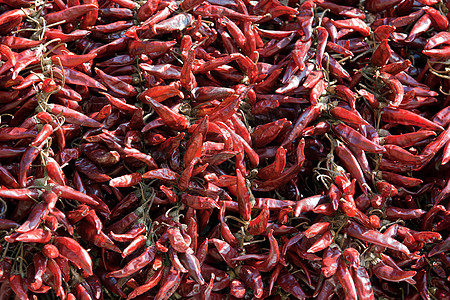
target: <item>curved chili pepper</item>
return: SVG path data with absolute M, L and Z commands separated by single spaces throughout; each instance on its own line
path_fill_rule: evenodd
M 131 173 L 133 174 L 129 174 L 114 178 L 109 181 L 109 185 L 113 187 L 123 187 L 121 188 L 131 187 L 136 185 L 141 181 L 142 175 L 139 173 Z
M 169 228 L 167 231 L 169 240 L 171 244 L 172 247 L 178 252 L 182 253 L 186 252 L 189 248 L 191 243 L 191 240 L 189 236 L 186 236 L 182 234 L 181 230 L 177 227 L 172 227 L 174 228 Z
M 296 152 L 297 160 L 295 164 L 285 171 L 277 178 L 272 180 L 268 180 L 263 182 L 254 181 L 253 183 L 252 190 L 259 191 L 268 191 L 273 190 L 286 183 L 290 181 L 294 177 L 295 177 L 298 172 L 302 167 L 305 160 L 304 150 L 305 146 L 305 139 L 301 139 L 297 146 Z
M 180 272 L 177 270 L 172 266 L 170 269 L 168 274 L 164 281 L 164 282 L 161 283 L 161 286 L 157 293 L 155 297 L 155 299 L 161 300 L 165 300 L 169 298 L 175 291 L 178 287 L 180 283 L 181 279 Z
M 409 133 L 405 133 L 400 135 L 392 135 L 381 138 L 384 142 L 386 144 L 393 144 L 403 148 L 410 147 L 423 140 L 429 137 L 437 136 L 435 135 L 437 134 L 433 131 L 425 130 L 420 130 L 418 131 Z M 387 146 L 384 147 L 387 149 Z
M 424 48 L 425 50 L 429 50 L 434 48 L 440 45 L 445 44 L 447 45 L 450 44 L 450 33 L 446 31 L 442 31 L 436 34 L 435 34 L 428 39 L 427 43 Z
M 276 121 L 262 125 L 257 126 L 254 130 L 251 135 L 252 141 L 252 146 L 258 148 L 263 147 L 275 140 L 279 133 L 285 128 L 291 124 L 291 122 L 285 119 L 280 119 Z
M 264 261 L 255 263 L 254 267 L 258 268 L 256 269 L 262 272 L 268 272 L 272 270 L 278 263 L 280 257 L 280 253 L 278 243 L 274 237 L 273 236 L 273 229 L 271 229 L 268 234 L 268 238 L 270 243 L 270 249 L 267 257 Z
M 329 247 L 324 250 L 322 261 L 322 265 L 321 269 L 324 276 L 328 278 L 334 275 L 336 272 L 338 265 L 339 259 L 340 261 L 341 252 L 336 248 Z
M 52 126 L 46 123 L 34 140 L 27 149 L 22 157 L 20 164 L 19 174 L 18 178 L 20 187 L 26 187 L 26 179 L 27 173 L 32 163 L 39 153 L 39 149 L 42 149 L 47 139 L 53 132 Z
M 339 282 L 343 288 L 344 290 L 346 299 L 358 299 L 357 292 L 353 278 L 351 276 L 350 271 L 345 263 L 341 258 L 338 264 L 336 272 L 336 276 Z
M 400 218 L 404 220 L 413 219 L 419 218 L 426 214 L 426 211 L 419 209 L 414 209 L 400 208 L 391 206 L 386 209 L 386 216 L 389 218 L 396 218 L 394 219 Z
M 42 278 L 45 271 L 47 267 L 47 260 L 42 254 L 38 253 L 37 253 L 33 256 L 33 263 L 35 271 L 33 280 L 34 281 L 30 282 L 30 287 L 36 290 L 40 288 L 42 286 L 43 280 Z
M 131 242 L 141 235 L 145 233 L 147 229 L 145 225 L 140 223 L 139 224 L 135 224 L 132 228 L 125 233 L 123 234 L 117 234 L 111 231 L 109 235 L 113 239 L 116 241 L 121 242 Z
M 182 264 L 179 259 L 177 252 L 171 247 L 169 247 L 168 250 L 168 255 L 172 266 L 176 268 L 179 272 L 183 273 L 187 273 L 188 271 Z
M 97 68 L 94 70 L 100 79 L 109 89 L 120 97 L 133 97 L 137 95 L 137 93 L 136 89 L 132 86 L 114 76 L 109 75 Z
M 365 267 L 361 266 L 356 266 L 358 267 L 351 268 L 350 270 L 356 289 L 359 298 L 363 299 L 367 299 L 374 300 L 375 298 L 370 278 Z
M 239 243 L 238 239 L 234 236 L 225 220 L 225 204 L 222 204 L 219 213 L 220 230 L 223 238 L 233 247 L 238 247 Z
M 56 263 L 54 259 L 50 258 L 49 258 L 47 262 L 47 267 L 45 273 L 44 272 L 45 281 L 55 292 L 57 296 L 64 298 L 65 293 L 62 287 L 62 274 L 60 269 L 57 263 Z
M 405 42 L 410 42 L 414 41 L 417 37 L 428 30 L 431 25 L 431 19 L 429 14 L 424 14 L 414 25 L 411 30 Z
M 306 299 L 306 295 L 293 275 L 288 272 L 284 269 L 280 272 L 276 282 L 283 290 L 292 295 L 298 299 L 302 300 Z
M 85 219 L 82 220 L 77 228 L 81 236 L 88 241 L 93 244 L 99 247 L 108 249 L 109 250 L 120 253 L 121 252 L 119 248 L 109 238 L 106 234 L 98 230 L 95 225 Z
M 62 114 L 67 122 L 69 122 L 78 125 L 89 127 L 98 128 L 103 127 L 103 125 L 95 120 L 88 117 L 81 113 L 67 107 L 56 104 L 49 104 L 48 107 L 50 112 L 56 115 Z
M 309 253 L 315 253 L 324 249 L 330 245 L 334 241 L 334 237 L 331 232 L 332 231 L 326 231 L 307 251 Z
M 401 2 L 401 0 L 384 0 L 380 1 L 374 0 L 370 0 L 366 2 L 366 7 L 370 12 L 375 13 L 383 11 L 395 6 Z
M 85 271 L 90 275 L 94 274 L 92 273 L 92 262 L 91 258 L 86 250 L 80 246 L 78 242 L 69 237 L 55 236 L 53 242 L 58 249 L 61 255 L 66 258 L 70 260 L 73 264 L 79 268 L 81 268 Z
M 282 143 L 282 146 L 286 148 L 290 143 L 291 143 L 298 137 L 308 124 L 312 122 L 319 117 L 321 110 L 322 109 L 318 106 L 309 106 L 301 115 L 297 120 L 292 130 Z
M 254 294 L 255 298 L 261 298 L 263 295 L 263 282 L 260 273 L 254 267 L 246 265 L 242 266 L 239 272 L 239 278 L 248 286 L 252 289 Z
M 413 271 L 405 271 L 399 270 L 388 265 L 382 262 L 381 262 L 376 265 L 372 267 L 372 269 L 375 275 L 380 278 L 387 281 L 399 281 L 408 280 L 415 276 L 417 272 Z
M 251 220 L 248 226 L 248 232 L 253 235 L 259 235 L 266 231 L 269 219 L 270 213 L 269 209 L 267 205 L 263 205 L 262 209 L 259 215 Z
M 164 268 L 159 268 L 156 272 L 152 274 L 144 284 L 136 288 L 129 294 L 128 295 L 127 299 L 132 299 L 146 292 L 156 286 L 161 280 L 163 276 L 164 272 Z
M 379 153 L 383 153 L 386 151 L 383 146 L 381 146 L 369 140 L 359 133 L 350 127 L 341 123 L 336 125 L 332 125 L 331 127 L 335 133 L 339 135 L 342 138 L 348 143 L 368 152 Z
M 183 265 L 188 271 L 189 275 L 194 279 L 200 284 L 203 285 L 205 282 L 202 276 L 200 263 L 196 256 L 195 256 L 193 251 L 192 249 L 188 249 L 185 253 L 180 253 L 179 256 L 180 260 Z
M 346 168 L 347 170 L 351 175 L 351 176 L 357 180 L 360 187 L 362 191 L 366 194 L 367 194 L 367 189 L 365 185 L 366 183 L 364 176 L 364 174 L 358 162 L 354 156 L 347 147 L 346 147 L 342 144 L 340 144 L 335 147 L 335 151 L 337 155 Z
M 51 24 L 63 21 L 66 22 L 71 22 L 82 16 L 88 12 L 99 9 L 98 8 L 98 7 L 92 4 L 82 4 L 84 5 L 80 5 L 72 7 L 67 8 L 61 11 L 56 12 L 48 14 L 44 17 L 48 24 Z
M 19 236 L 15 237 L 15 241 L 25 242 L 30 243 L 42 243 L 44 244 L 49 242 L 51 238 L 52 235 L 50 231 L 39 228 L 33 230 L 31 230 L 25 233 L 20 234 Z
M 229 266 L 233 268 L 237 267 L 238 263 L 237 262 L 232 260 L 232 259 L 237 257 L 238 255 L 237 251 L 233 248 L 226 242 L 215 238 L 208 240 L 211 242 L 215 245 L 220 255 L 221 255 L 223 259 Z
M 106 278 L 112 277 L 119 278 L 123 278 L 131 275 L 140 270 L 153 261 L 156 254 L 156 250 L 154 246 L 149 246 L 144 250 L 142 254 L 128 262 L 123 268 L 115 271 L 110 272 L 106 274 Z
M 23 233 L 36 229 L 44 218 L 46 217 L 49 212 L 46 202 L 42 202 L 35 205 L 31 211 L 29 215 L 29 217 L 20 227 L 16 229 L 16 232 Z
M 27 293 L 25 289 L 25 285 L 23 279 L 21 275 L 11 275 L 9 278 L 9 283 L 11 288 L 17 297 L 19 297 L 20 300 L 27 300 L 29 299 Z
M 344 122 L 353 123 L 351 124 L 360 125 L 368 125 L 367 121 L 366 121 L 361 117 L 357 114 L 344 108 L 338 106 L 331 109 L 330 112 L 333 116 L 334 117 Z
M 431 257 L 437 254 L 445 252 L 449 250 L 450 248 L 450 236 L 443 241 L 434 246 L 429 252 L 427 257 Z
M 384 122 L 390 122 L 405 125 L 413 125 L 422 127 L 428 129 L 438 131 L 443 131 L 444 129 L 440 126 L 416 114 L 406 110 L 389 108 L 387 107 L 383 109 L 381 117 Z
M 395 185 L 398 185 L 406 187 L 415 187 L 423 183 L 421 179 L 410 177 L 400 175 L 396 173 L 386 171 L 382 171 L 381 174 L 382 178 L 391 183 Z
M 395 250 L 400 251 L 407 255 L 411 254 L 407 247 L 396 240 L 392 238 L 385 236 L 379 232 L 374 230 L 368 230 L 361 226 L 355 223 L 350 221 L 349 225 L 345 228 L 345 232 L 351 236 L 372 243 L 385 247 Z
M 180 200 L 187 205 L 195 209 L 209 209 L 216 208 L 220 209 L 220 207 L 216 201 L 215 200 L 208 197 L 196 196 L 184 193 L 180 195 Z
M 99 202 L 95 200 L 91 197 L 76 190 L 68 186 L 63 186 L 56 184 L 55 183 L 52 187 L 52 192 L 59 196 L 59 197 L 64 198 L 75 200 L 88 205 L 95 206 L 99 205 Z

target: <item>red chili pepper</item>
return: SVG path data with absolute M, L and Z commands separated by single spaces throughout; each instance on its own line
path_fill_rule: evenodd
M 143 268 L 150 263 L 151 263 L 155 256 L 157 250 L 153 246 L 149 246 L 144 250 L 142 254 L 128 262 L 123 268 L 112 272 L 109 272 L 106 276 L 106 278 L 112 277 L 119 278 L 123 278 L 131 275 L 137 272 Z
M 410 252 L 406 246 L 394 239 L 389 237 L 385 236 L 379 232 L 374 230 L 368 230 L 361 226 L 353 222 L 349 222 L 351 223 L 344 230 L 351 236 L 362 240 L 395 250 L 401 251 L 409 256 Z
M 271 229 L 268 234 L 268 238 L 270 243 L 270 249 L 267 257 L 264 261 L 255 263 L 255 266 L 259 271 L 264 272 L 268 272 L 272 270 L 278 263 L 280 256 L 279 248 L 278 243 L 274 237 L 273 236 L 273 229 Z
M 164 272 L 164 268 L 159 268 L 161 269 L 156 270 L 156 272 L 151 275 L 144 284 L 136 288 L 128 295 L 127 299 L 132 299 L 146 292 L 156 286 L 161 280 L 163 276 Z
M 238 239 L 234 236 L 225 220 L 225 212 L 226 212 L 225 208 L 225 204 L 222 204 L 219 214 L 220 230 L 221 234 L 225 241 L 229 243 L 231 247 L 236 247 L 240 244 L 239 243 Z
M 182 115 L 177 113 L 165 106 L 161 104 L 149 97 L 146 97 L 146 102 L 152 106 L 152 107 L 156 112 L 163 120 L 165 125 L 166 125 L 176 130 L 182 130 L 187 128 L 188 126 L 188 121 L 186 117 Z
M 396 281 L 411 280 L 415 276 L 417 272 L 413 271 L 404 271 L 394 268 L 393 267 L 388 265 L 383 262 L 381 262 L 376 265 L 372 267 L 372 269 L 375 275 L 380 278 L 387 281 Z
M 203 285 L 205 282 L 201 273 L 201 266 L 199 261 L 195 255 L 192 249 L 188 249 L 185 253 L 180 253 L 179 256 L 180 260 L 183 265 L 188 271 L 189 275 L 194 279 L 200 284 Z
M 240 268 L 239 277 L 244 283 L 252 289 L 255 297 L 260 299 L 263 295 L 263 284 L 261 276 L 259 272 L 254 267 L 246 265 L 245 265 Z
M 68 186 L 63 186 L 56 184 L 55 183 L 52 187 L 52 192 L 59 196 L 59 197 L 64 198 L 75 200 L 88 205 L 95 206 L 99 205 L 99 202 L 98 202 L 91 197 L 72 188 Z
M 381 12 L 395 6 L 401 2 L 400 0 L 383 0 L 381 1 L 371 0 L 367 2 L 366 6 L 367 10 L 368 10 L 373 13 Z
M 116 252 L 121 253 L 120 249 L 115 245 L 113 241 L 111 241 L 107 235 L 101 231 L 101 228 L 98 228 L 98 226 L 92 223 L 86 218 L 82 220 L 77 228 L 82 238 L 95 245 L 101 248 L 104 248 Z
M 428 256 L 431 257 L 437 254 L 445 252 L 449 250 L 450 248 L 450 236 L 443 241 L 439 243 L 435 246 L 429 251 Z
M 169 270 L 168 274 L 161 284 L 161 286 L 159 290 L 155 297 L 155 299 L 161 300 L 164 299 L 164 300 L 169 298 L 175 291 L 178 287 L 180 283 L 181 279 L 180 272 L 177 270 L 172 266 Z
M 385 66 L 389 60 L 391 50 L 389 46 L 387 38 L 380 43 L 374 52 L 371 58 L 371 62 L 376 66 L 381 67 Z
M 97 68 L 95 69 L 96 73 L 102 82 L 113 92 L 120 97 L 133 97 L 137 95 L 137 93 L 136 89 L 132 86 L 119 79 L 114 76 L 110 76 Z
M 23 233 L 36 229 L 44 218 L 46 217 L 49 212 L 47 205 L 44 201 L 40 203 L 36 204 L 31 211 L 29 215 L 29 217 L 20 227 L 16 229 L 16 232 Z
M 27 149 L 22 157 L 20 164 L 19 181 L 19 185 L 22 187 L 26 187 L 27 185 L 26 179 L 27 173 L 32 163 L 39 153 L 39 150 L 43 148 L 45 143 L 47 139 L 53 132 L 52 126 L 46 123 L 44 126 Z
M 100 123 L 86 116 L 81 113 L 67 107 L 62 106 L 57 104 L 49 104 L 48 107 L 51 113 L 56 114 L 54 115 L 62 114 L 67 122 L 83 126 L 97 128 L 103 127 L 104 126 Z
M 181 230 L 177 227 L 172 227 L 174 228 L 169 228 L 167 231 L 169 240 L 171 244 L 172 247 L 178 252 L 183 253 L 187 251 L 188 250 L 191 243 L 191 240 L 189 236 L 182 234 Z
M 89 274 L 89 275 L 93 275 L 92 268 L 92 262 L 91 258 L 86 250 L 80 246 L 78 242 L 77 242 L 71 238 L 67 237 L 55 236 L 53 242 L 58 249 L 61 255 L 66 258 L 70 260 L 73 264 L 79 268 L 81 268 Z
M 131 173 L 133 174 L 129 174 L 114 178 L 109 181 L 109 185 L 113 187 L 123 187 L 121 188 L 131 187 L 136 185 L 141 181 L 142 175 L 139 173 Z
M 233 268 L 237 267 L 238 263 L 232 260 L 232 259 L 237 257 L 239 255 L 238 254 L 235 249 L 230 246 L 229 244 L 224 241 L 214 238 L 209 240 L 211 241 L 210 242 L 214 243 L 219 253 L 227 264 L 231 267 Z
M 424 14 L 414 25 L 409 34 L 407 40 L 406 38 L 405 42 L 411 42 L 415 40 L 418 36 L 428 30 L 428 29 L 431 25 L 431 19 L 429 14 Z
M 246 184 L 245 179 L 239 169 L 236 170 L 237 180 L 237 201 L 239 206 L 239 210 L 241 217 L 245 220 L 250 220 L 251 216 L 251 205 L 249 195 Z
M 283 269 L 279 275 L 277 281 L 277 283 L 283 290 L 292 295 L 298 299 L 306 299 L 306 295 L 293 275 L 292 275 L 284 269 Z
M 350 151 L 348 148 L 341 144 L 340 143 L 337 147 L 336 145 L 335 151 L 337 155 L 340 159 L 349 173 L 350 173 L 352 177 L 356 179 L 360 187 L 365 194 L 367 194 L 366 182 L 364 176 L 362 169 L 358 162 L 354 156 Z
M 91 11 L 99 9 L 98 8 L 98 7 L 92 4 L 82 4 L 84 5 L 80 5 L 72 7 L 67 8 L 61 11 L 55 12 L 49 14 L 44 16 L 45 19 L 48 24 L 51 24 L 63 21 L 64 22 L 70 22 L 74 21 L 81 16 Z
M 9 284 L 11 288 L 17 297 L 19 297 L 20 300 L 27 300 L 29 299 L 26 291 L 25 286 L 23 279 L 21 275 L 13 275 L 9 277 Z
M 57 247 L 51 244 L 45 244 L 42 249 L 42 253 L 45 257 L 50 258 L 55 258 L 59 256 L 59 251 Z
M 60 269 L 58 265 L 53 258 L 49 258 L 47 262 L 47 266 L 46 270 L 44 274 L 45 281 L 55 292 L 57 296 L 65 298 L 65 293 L 63 288 L 62 287 L 62 274 Z
M 336 273 L 341 254 L 341 253 L 337 248 L 333 248 L 329 247 L 327 248 L 326 248 L 323 254 L 323 258 L 322 259 L 323 265 L 321 269 L 324 276 L 328 278 L 332 276 Z
M 334 240 L 334 238 L 331 232 L 330 231 L 326 231 L 307 251 L 309 253 L 315 253 L 324 249 L 330 245 Z
M 359 298 L 368 299 L 374 300 L 375 298 L 370 278 L 365 267 L 361 266 L 356 266 L 358 267 L 352 268 L 350 270 L 357 292 Z

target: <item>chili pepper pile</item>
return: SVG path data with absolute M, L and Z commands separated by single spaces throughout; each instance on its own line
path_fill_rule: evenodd
M 449 1 L 423 0 L 342 1 L 156 0 L 141 1 L 121 0 L 0 0 L 0 230 L 0 299 L 264 299 L 450 299 L 450 67 Z

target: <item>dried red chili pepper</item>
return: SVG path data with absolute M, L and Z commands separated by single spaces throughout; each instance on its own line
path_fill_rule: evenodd
M 106 278 L 112 277 L 117 278 L 123 278 L 131 275 L 137 272 L 144 267 L 150 263 L 151 263 L 155 256 L 156 250 L 154 246 L 150 246 L 145 248 L 142 254 L 128 262 L 124 268 L 114 271 L 110 272 L 106 274 Z
M 91 258 L 86 250 L 80 246 L 78 242 L 68 237 L 55 236 L 53 242 L 58 249 L 61 255 L 66 258 L 70 260 L 73 264 L 79 268 L 81 268 L 85 271 L 90 275 L 92 275 L 92 262 Z

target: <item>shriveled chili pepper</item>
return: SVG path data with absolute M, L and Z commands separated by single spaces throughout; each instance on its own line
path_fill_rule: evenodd
M 292 275 L 287 271 L 284 268 L 280 273 L 277 280 L 277 284 L 285 291 L 291 294 L 298 299 L 306 299 L 306 295 L 293 275 Z
M 161 284 L 161 286 L 156 295 L 155 299 L 161 300 L 159 299 L 167 299 L 173 294 L 180 283 L 181 277 L 181 276 L 180 272 L 173 267 L 171 267 L 168 274 L 165 279 Z
M 239 274 L 239 278 L 248 286 L 252 289 L 255 297 L 260 299 L 263 295 L 263 284 L 261 276 L 257 270 L 253 267 L 246 265 L 245 265 L 241 267 Z
M 92 275 L 92 262 L 91 258 L 86 250 L 80 246 L 78 242 L 69 237 L 55 236 L 53 241 L 54 245 L 58 248 L 59 251 L 62 256 L 68 259 L 75 265 L 79 268 L 81 268 L 85 271 L 90 275 Z
M 369 242 L 386 247 L 392 249 L 400 251 L 408 255 L 410 252 L 407 247 L 399 242 L 392 238 L 386 237 L 377 231 L 373 230 L 368 230 L 361 226 L 353 222 L 349 222 L 351 223 L 344 230 L 350 235 L 361 239 L 365 241 Z
M 17 296 L 22 300 L 24 300 L 29 299 L 27 293 L 25 289 L 25 284 L 24 284 L 22 276 L 17 274 L 18 275 L 11 275 L 9 278 L 9 283 L 11 288 L 14 292 L 16 296 Z
M 156 272 L 142 285 L 136 288 L 129 294 L 128 295 L 127 299 L 132 299 L 146 292 L 156 286 L 161 280 L 163 276 L 164 272 L 164 268 L 159 268 L 161 269 L 156 270 Z
M 142 254 L 128 262 L 125 266 L 124 268 L 111 272 L 109 272 L 106 276 L 106 278 L 111 277 L 119 278 L 123 278 L 133 274 L 143 268 L 150 263 L 154 259 L 156 252 L 156 248 L 152 246 L 148 246 L 150 247 L 145 248 Z

